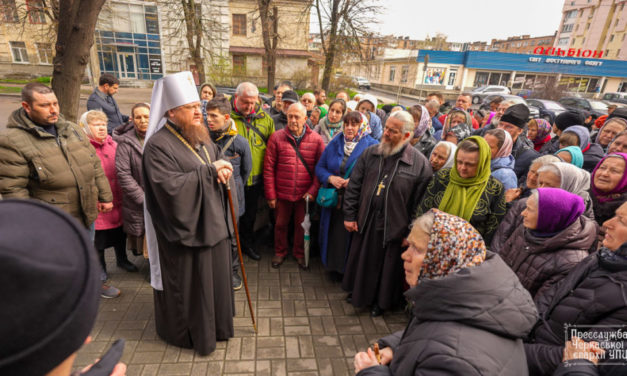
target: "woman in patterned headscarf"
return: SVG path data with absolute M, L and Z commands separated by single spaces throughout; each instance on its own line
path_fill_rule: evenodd
M 478 369 L 483 374 L 514 375 L 525 374 L 527 364 L 521 339 L 531 330 L 536 320 L 536 310 L 529 294 L 521 285 L 517 277 L 499 256 L 487 251 L 481 235 L 465 220 L 432 208 L 424 215 L 415 220 L 408 238 L 409 248 L 402 254 L 406 281 L 411 288 L 404 295 L 413 305 L 413 316 L 406 329 L 381 339 L 377 343 L 381 350 L 379 363 L 372 350 L 355 355 L 354 364 L 357 375 L 425 375 L 448 374 L 463 375 L 476 374 Z
M 366 116 L 357 111 L 351 111 L 343 117 L 343 128 L 341 133 L 331 139 L 324 151 L 316 167 L 315 172 L 320 182 L 327 188 L 334 187 L 338 193 L 338 202 L 334 207 L 322 208 L 320 218 L 320 235 L 319 243 L 323 263 L 328 271 L 339 273 L 343 273 L 344 269 L 349 236 L 343 224 L 342 199 L 344 190 L 348 184 L 351 171 L 356 160 L 366 148 L 378 142 L 370 136 L 371 130 Z M 332 243 L 328 239 L 333 239 Z
M 410 142 L 415 148 L 428 158 L 430 155 L 437 141 L 433 136 L 434 131 L 432 127 L 432 120 L 426 107 L 420 105 L 416 105 L 409 108 L 408 111 L 413 117 L 415 126 L 414 134 Z
M 464 139 L 471 135 L 472 129 L 472 120 L 470 115 L 465 111 L 458 108 L 454 108 L 447 114 L 441 137 L 442 140 L 451 142 L 455 144 L 459 143 Z
M 529 121 L 527 135 L 528 139 L 534 143 L 534 149 L 539 152 L 543 145 L 551 140 L 551 131 L 552 125 L 547 121 L 543 119 L 537 118 L 539 119 L 533 119 Z

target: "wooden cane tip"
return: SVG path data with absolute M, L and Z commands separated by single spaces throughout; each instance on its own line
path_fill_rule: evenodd
M 253 324 L 255 333 L 259 332 L 257 331 L 257 327 L 256 324 Z

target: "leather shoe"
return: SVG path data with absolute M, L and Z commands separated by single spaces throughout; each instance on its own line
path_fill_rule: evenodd
M 372 307 L 370 314 L 371 314 L 371 317 L 377 317 L 382 315 L 384 311 L 384 310 L 379 307 L 378 304 L 374 304 Z
M 280 265 L 284 262 L 285 258 L 286 257 L 278 256 L 273 256 L 271 262 L 272 269 L 273 268 L 279 268 Z
M 308 270 L 308 266 L 306 265 L 304 257 L 302 258 L 296 258 L 297 262 L 298 265 L 301 270 Z
M 250 258 L 256 261 L 258 261 L 262 258 L 261 257 L 253 248 L 249 247 L 245 247 L 244 249 L 244 253 Z
M 345 300 L 346 300 L 347 303 L 352 304 L 352 293 L 353 292 L 349 293 L 348 294 Z
M 117 262 L 117 266 L 123 269 L 128 272 L 137 272 L 138 270 L 138 268 L 128 260 L 122 260 L 124 261 Z

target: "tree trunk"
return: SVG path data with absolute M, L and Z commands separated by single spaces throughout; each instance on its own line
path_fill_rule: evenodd
M 328 45 L 326 49 L 325 64 L 321 86 L 325 91 L 329 91 L 330 81 L 334 68 L 334 63 L 336 51 L 338 24 L 340 20 L 339 10 L 340 0 L 333 0 L 330 19 L 330 29 L 328 39 Z
M 203 36 L 202 21 L 202 9 L 200 8 L 201 4 L 197 4 L 194 0 L 182 0 L 186 27 L 186 37 L 188 44 L 188 48 L 190 52 L 191 58 L 196 67 L 200 84 L 204 83 L 206 78 L 204 62 L 202 56 L 202 40 Z
M 89 58 L 90 49 L 94 41 L 94 33 L 99 14 L 106 0 L 61 0 L 59 4 L 59 19 L 64 21 L 58 23 L 57 36 L 55 47 L 56 52 L 53 62 L 53 68 L 52 87 L 58 99 L 61 112 L 67 120 L 75 122 L 78 117 L 80 93 L 80 86 Z
M 276 71 L 276 50 L 278 42 L 278 12 L 277 7 L 272 7 L 272 0 L 258 0 L 258 6 L 261 20 L 264 49 L 266 54 L 267 70 L 267 83 L 268 93 L 274 86 Z M 273 10 L 273 14 L 270 14 L 271 6 Z

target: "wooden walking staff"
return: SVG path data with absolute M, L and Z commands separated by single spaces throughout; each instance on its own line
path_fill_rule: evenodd
M 243 259 L 236 218 L 232 196 L 231 190 L 229 181 L 226 186 L 232 220 L 234 227 L 234 233 L 235 233 L 238 255 L 242 273 L 244 285 L 247 297 L 248 303 L 253 325 L 255 332 L 257 332 L 257 328 L 256 324 L 249 290 L 247 280 Z

